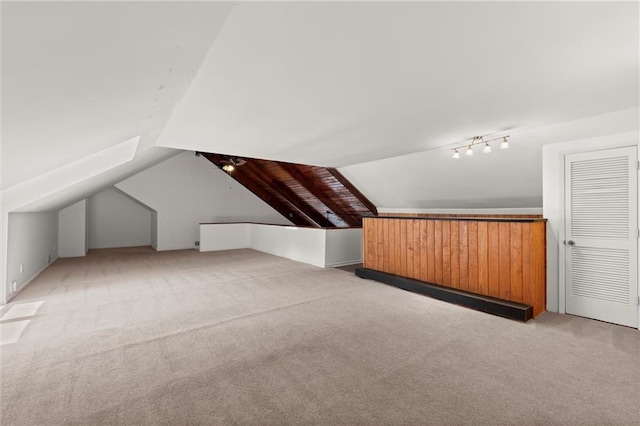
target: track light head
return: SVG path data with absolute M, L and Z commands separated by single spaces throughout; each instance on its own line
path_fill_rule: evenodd
M 482 153 L 490 153 L 493 151 L 491 145 L 490 147 L 490 142 L 495 141 L 502 139 L 502 142 L 499 149 L 509 149 L 509 144 L 508 139 L 510 135 L 506 136 L 498 137 L 486 140 L 485 141 L 484 136 L 474 136 L 469 144 L 451 148 L 454 151 L 452 157 L 456 159 L 460 158 L 460 150 L 466 147 L 465 154 L 467 156 L 474 156 L 473 147 L 476 145 L 483 145 Z

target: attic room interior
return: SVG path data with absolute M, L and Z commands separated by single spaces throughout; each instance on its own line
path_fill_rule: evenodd
M 519 424 L 638 424 L 640 420 L 640 301 L 639 284 L 640 10 L 638 2 L 363 2 L 173 1 L 37 2 L 1 1 L 2 226 L 0 233 L 0 423 L 4 425 L 65 424 Z

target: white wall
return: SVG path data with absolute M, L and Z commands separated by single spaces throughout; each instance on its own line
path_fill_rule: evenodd
M 92 196 L 89 200 L 89 248 L 100 248 L 146 246 L 151 245 L 151 211 L 113 189 L 109 188 Z
M 85 199 L 85 228 L 85 245 L 87 252 L 89 248 L 89 236 L 90 232 L 89 223 L 89 204 L 88 200 Z
M 300 228 L 292 226 L 286 226 L 246 223 L 232 224 L 219 223 L 221 224 L 200 224 L 200 252 L 247 248 L 252 249 L 321 267 L 346 265 L 362 262 L 362 228 L 333 229 L 315 228 Z
M 86 200 L 82 200 L 58 212 L 58 234 L 59 250 L 58 248 L 59 257 L 76 257 L 85 256 L 88 249 L 88 223 L 87 218 L 88 204 Z
M 5 290 L 6 302 L 12 295 L 11 284 L 14 280 L 18 291 L 28 283 L 49 264 L 57 258 L 58 236 L 58 212 L 42 212 L 40 213 L 9 213 L 8 224 L 7 276 L 7 286 Z M 22 264 L 22 273 L 20 270 Z
M 547 311 L 564 313 L 565 309 L 564 264 L 564 193 L 564 156 L 569 153 L 637 145 L 640 151 L 640 137 L 637 131 L 615 134 L 604 137 L 577 140 L 568 142 L 545 146 L 543 152 L 543 216 L 548 219 L 547 226 Z M 640 191 L 638 196 L 640 200 Z
M 237 224 L 209 224 L 200 226 L 200 251 L 214 251 L 236 249 L 249 248 L 249 228 L 253 224 L 243 223 Z
M 353 228 L 351 229 L 326 229 L 326 236 L 325 265 L 330 266 L 338 266 L 358 263 L 362 263 L 363 251 L 363 237 L 361 228 Z
M 195 241 L 199 241 L 199 224 L 215 222 L 254 222 L 280 224 L 290 224 L 290 222 L 252 193 L 232 179 L 203 157 L 195 157 L 194 152 L 184 152 L 117 184 L 117 188 L 157 211 L 158 219 L 157 249 L 162 250 L 195 248 Z
M 151 213 L 150 232 L 150 244 L 153 248 L 157 250 L 158 248 L 158 215 L 156 211 L 152 209 Z
M 302 228 L 290 226 L 274 226 L 255 224 L 252 228 L 249 237 L 250 247 L 256 250 L 321 267 L 325 267 L 326 238 L 324 229 Z

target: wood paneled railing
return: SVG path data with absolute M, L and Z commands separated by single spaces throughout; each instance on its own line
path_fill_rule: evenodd
M 521 219 L 527 219 L 536 218 L 541 219 L 544 217 L 540 214 L 488 214 L 484 213 L 480 214 L 470 214 L 466 213 L 464 214 L 450 213 L 378 213 L 378 216 L 393 217 L 417 217 L 424 218 L 422 217 L 435 218 L 445 218 L 449 219 L 454 218 L 498 218 Z
M 542 219 L 437 218 L 411 217 L 365 217 L 363 223 L 364 267 L 409 278 L 532 306 L 534 317 L 545 311 L 546 295 L 546 221 Z

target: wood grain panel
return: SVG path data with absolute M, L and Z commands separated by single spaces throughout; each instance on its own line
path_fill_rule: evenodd
M 459 221 L 450 221 L 450 245 L 451 249 L 450 254 L 450 264 L 451 288 L 460 288 L 460 269 L 459 236 Z
M 363 230 L 365 241 L 363 245 L 364 249 L 364 262 L 370 264 L 374 267 L 378 266 L 374 255 L 372 247 L 376 243 L 376 239 L 373 234 L 375 229 L 377 225 L 374 220 L 365 226 Z
M 450 233 L 450 229 L 451 221 L 443 221 L 442 224 L 442 283 L 446 286 L 450 286 L 451 282 L 451 273 L 450 262 L 451 250 Z
M 378 265 L 378 268 L 382 268 L 384 264 L 384 252 L 385 248 L 384 241 L 384 223 L 377 223 L 375 234 L 377 239 L 377 243 L 375 246 L 375 251 L 376 249 L 375 255 L 376 257 L 375 264 Z
M 401 275 L 402 265 L 402 235 L 401 224 L 402 220 L 396 219 L 394 227 L 397 234 L 395 241 L 395 260 L 396 274 Z
M 545 255 L 546 249 L 546 228 L 544 223 L 534 223 L 532 229 L 532 270 L 535 299 L 533 304 L 534 308 L 534 317 L 546 309 L 546 259 Z
M 488 294 L 493 297 L 500 297 L 500 283 L 499 238 L 499 223 L 495 222 L 487 222 L 488 256 L 487 264 L 488 272 Z
M 390 244 L 388 244 L 391 238 L 389 230 L 390 220 L 386 220 L 381 222 L 383 223 L 383 235 L 382 239 L 383 247 L 383 264 L 381 270 L 390 271 Z
M 444 284 L 443 277 L 443 252 L 442 229 L 442 221 L 436 220 L 434 224 L 435 226 L 434 236 L 435 240 L 434 252 L 435 254 L 435 282 Z
M 427 223 L 427 277 L 426 281 L 436 283 L 435 260 L 436 247 L 435 244 L 435 221 L 429 220 Z
M 535 292 L 533 282 L 532 265 L 532 226 L 522 226 L 522 243 L 521 250 L 523 255 L 522 258 L 522 267 L 523 271 L 522 278 L 522 303 L 533 305 L 535 300 Z M 534 305 L 534 316 L 536 315 Z
M 510 261 L 510 225 L 508 222 L 498 223 L 499 229 L 498 235 L 499 245 L 499 298 L 507 300 L 511 300 L 510 271 L 511 262 Z
M 479 260 L 478 250 L 479 234 L 479 222 L 467 222 L 468 232 L 468 261 L 469 291 L 483 294 L 487 294 L 481 292 L 479 285 Z
M 389 267 L 388 272 L 395 274 L 395 240 L 396 236 L 395 224 L 395 220 L 392 219 L 387 221 L 388 223 L 388 245 L 387 243 L 389 254 Z
M 378 239 L 377 254 L 378 258 L 376 263 L 380 268 L 384 267 L 384 262 L 386 247 L 385 243 L 384 228 L 384 223 L 379 223 L 377 229 Z
M 413 220 L 411 224 L 413 231 L 413 245 L 414 249 L 413 258 L 413 275 L 412 277 L 419 280 L 421 275 L 421 266 L 420 233 L 420 229 L 419 220 Z
M 469 290 L 468 251 L 469 244 L 467 231 L 468 227 L 468 222 L 462 221 L 458 223 L 459 243 L 459 288 L 463 290 Z
M 416 278 L 413 274 L 414 266 L 413 264 L 414 260 L 414 249 L 413 242 L 414 244 L 413 235 L 413 227 L 412 220 L 404 220 L 405 228 L 403 231 L 406 235 L 406 246 L 405 250 L 406 267 L 406 271 L 403 276 L 411 278 Z
M 546 296 L 546 263 L 545 258 L 546 244 L 545 237 L 546 223 L 542 221 L 451 220 L 373 217 L 364 219 L 363 242 L 365 267 L 502 299 L 533 305 L 535 317 L 545 310 Z
M 480 222 L 476 224 L 478 229 L 477 234 L 478 277 L 478 292 L 481 294 L 489 295 L 489 258 L 488 235 L 488 222 Z
M 408 276 L 407 271 L 407 226 L 408 220 L 400 220 L 400 237 L 401 235 L 400 244 L 400 264 L 399 271 L 398 275 L 404 276 Z
M 419 222 L 420 236 L 420 280 L 424 281 L 428 281 L 428 272 L 427 257 L 428 253 L 427 242 L 427 232 L 428 222 L 421 220 Z
M 522 285 L 523 279 L 523 264 L 522 241 L 522 229 L 523 227 L 521 223 L 510 223 L 510 288 L 510 300 L 522 303 L 523 297 L 523 289 Z

